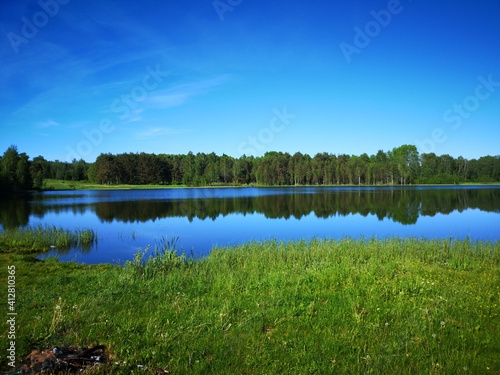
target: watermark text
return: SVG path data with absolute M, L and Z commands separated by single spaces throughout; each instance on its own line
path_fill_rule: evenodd
M 287 112 L 287 108 L 285 106 L 282 111 L 275 109 L 273 111 L 273 116 L 270 121 L 269 126 L 261 129 L 257 134 L 257 136 L 249 136 L 246 141 L 245 141 L 240 144 L 238 149 L 239 153 L 247 155 L 254 154 L 264 149 L 266 144 L 268 144 L 272 142 L 276 134 L 281 132 L 298 116 Z
M 7 324 L 7 334 L 8 346 L 7 353 L 8 365 L 11 367 L 15 367 L 16 357 L 16 314 L 17 316 L 16 307 L 16 277 L 15 273 L 16 271 L 14 265 L 9 265 L 7 268 L 8 275 L 7 288 L 7 302 L 8 308 L 6 324 Z
M 244 0 L 214 0 L 212 4 L 221 22 L 224 21 L 224 14 L 227 12 L 233 12 L 236 7 L 240 5 L 243 1 Z
M 13 32 L 8 32 L 7 37 L 15 53 L 18 53 L 20 45 L 28 44 L 30 40 L 36 37 L 39 31 L 48 24 L 50 19 L 55 17 L 60 12 L 60 5 L 64 5 L 68 4 L 70 0 L 39 0 L 37 3 L 41 10 L 35 12 L 30 19 L 23 16 L 21 19 L 22 25 L 20 35 Z
M 352 44 L 345 42 L 341 42 L 339 46 L 348 64 L 351 63 L 353 54 L 359 55 L 364 48 L 368 47 L 372 40 L 378 36 L 382 31 L 384 29 L 388 27 L 394 16 L 400 14 L 404 9 L 400 1 L 401 0 L 389 0 L 386 8 L 379 11 L 372 10 L 370 13 L 372 20 L 368 21 L 363 28 L 357 27 L 354 28 L 355 35 Z
M 461 102 L 455 103 L 443 113 L 443 121 L 451 125 L 451 129 L 454 131 L 458 130 L 462 125 L 464 120 L 469 118 L 473 112 L 477 111 L 480 107 L 481 103 L 489 99 L 500 86 L 500 81 L 495 81 L 491 73 L 486 79 L 484 76 L 479 76 L 478 79 L 479 84 L 475 87 L 474 94 L 466 97 Z M 447 141 L 448 137 L 446 128 L 437 127 L 433 129 L 429 138 L 419 139 L 415 140 L 415 144 L 418 149 L 420 154 L 435 152 L 437 144 L 441 144 Z
M 132 111 L 138 107 L 141 102 L 145 101 L 149 93 L 158 88 L 160 84 L 169 74 L 161 70 L 159 64 L 154 68 L 148 65 L 146 68 L 146 74 L 142 79 L 141 83 L 132 88 L 129 93 L 124 94 L 110 103 L 110 111 L 118 116 L 119 119 L 123 119 L 130 115 Z M 100 120 L 98 126 L 88 130 L 86 129 L 82 131 L 83 139 L 77 143 L 75 147 L 66 146 L 67 153 L 66 158 L 67 161 L 78 160 L 91 154 L 95 148 L 99 147 L 104 140 L 105 136 L 110 134 L 115 131 L 116 127 L 112 119 L 107 117 Z

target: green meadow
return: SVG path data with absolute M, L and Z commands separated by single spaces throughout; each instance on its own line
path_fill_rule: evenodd
M 114 190 L 119 189 L 159 189 L 168 187 L 170 186 L 164 185 L 149 184 L 145 185 L 132 185 L 128 184 L 112 185 L 105 185 L 97 183 L 93 183 L 88 181 L 69 181 L 65 180 L 45 179 L 43 186 L 44 190 L 105 190 L 110 189 Z
M 138 190 L 143 189 L 167 189 L 184 188 L 191 187 L 183 184 L 176 185 L 154 184 L 108 184 L 110 185 L 96 183 L 87 181 L 73 181 L 50 179 L 45 179 L 43 186 L 43 190 L 123 190 L 134 189 Z M 234 187 L 235 185 L 231 184 L 222 184 L 218 183 L 216 184 L 212 184 L 208 186 L 202 186 L 205 188 L 211 188 Z M 248 186 L 246 185 L 236 185 L 238 186 Z
M 500 243 L 443 240 L 437 241 L 411 239 L 367 240 L 346 239 L 341 241 L 319 240 L 310 241 L 250 243 L 232 248 L 216 249 L 205 259 L 193 260 L 177 255 L 167 242 L 163 248 L 139 251 L 134 259 L 123 266 L 62 263 L 52 259 L 41 262 L 21 251 L 11 252 L 2 245 L 2 281 L 6 286 L 7 264 L 16 266 L 17 354 L 21 358 L 32 350 L 66 345 L 73 346 L 106 345 L 112 362 L 96 373 L 158 373 L 160 369 L 173 374 L 453 374 L 475 374 L 500 373 Z M 0 340 L 7 343 L 5 328 Z M 4 355 L 1 359 L 3 368 L 8 363 Z
M 110 185 L 95 183 L 87 181 L 73 181 L 50 179 L 45 179 L 43 185 L 44 190 L 108 190 L 131 189 L 162 189 L 183 188 L 190 187 L 186 185 L 172 185 L 150 184 L 144 184 L 140 185 L 134 184 L 110 184 Z M 246 186 L 254 186 L 269 187 L 269 185 L 261 185 L 254 183 L 249 184 L 240 184 L 236 185 L 232 184 L 212 184 L 209 186 L 202 186 L 206 188 L 211 187 L 221 188 L 223 187 Z M 459 185 L 493 185 L 491 186 L 499 185 L 500 183 L 462 183 Z M 289 185 L 292 186 L 308 186 L 306 185 Z M 344 186 L 359 186 L 357 185 L 341 185 Z M 444 186 L 447 184 L 440 184 L 440 186 Z M 453 183 L 448 186 L 455 186 Z M 338 185 L 327 185 L 330 186 L 340 186 Z

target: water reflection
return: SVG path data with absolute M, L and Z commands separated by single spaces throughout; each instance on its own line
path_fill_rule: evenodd
M 142 223 L 170 217 L 185 217 L 191 222 L 195 218 L 201 220 L 215 220 L 219 217 L 237 213 L 245 215 L 257 213 L 273 219 L 301 218 L 313 214 L 318 218 L 359 214 L 365 217 L 373 214 L 380 220 L 387 218 L 395 222 L 407 225 L 415 224 L 421 216 L 432 216 L 470 209 L 477 209 L 487 212 L 500 212 L 500 188 L 479 188 L 369 188 L 347 189 L 324 188 L 280 189 L 197 189 L 179 189 L 173 192 L 162 190 L 151 191 L 73 192 L 54 194 L 37 194 L 27 197 L 21 197 L 0 200 L 0 223 L 3 228 L 13 228 L 28 225 L 30 216 L 42 219 L 49 213 L 57 215 L 71 213 L 78 216 L 92 211 L 102 222 Z
M 3 197 L 0 200 L 0 223 L 3 228 L 15 228 L 28 225 L 29 219 L 32 212 L 32 207 L 29 202 L 29 197 L 21 197 L 17 196 L 14 198 L 7 199 Z

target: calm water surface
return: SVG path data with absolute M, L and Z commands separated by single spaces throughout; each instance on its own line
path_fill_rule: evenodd
M 500 241 L 500 186 L 475 186 L 471 187 L 358 187 L 246 188 L 196 188 L 153 190 L 75 191 L 44 192 L 9 200 L 0 200 L 0 224 L 2 229 L 43 224 L 60 226 L 67 229 L 90 228 L 98 233 L 98 244 L 86 252 L 76 249 L 58 253 L 59 260 L 91 263 L 119 263 L 131 259 L 138 249 L 176 238 L 178 251 L 197 257 L 207 255 L 214 246 L 229 246 L 253 240 L 291 240 L 321 238 L 370 237 L 384 238 L 389 237 L 449 238 Z

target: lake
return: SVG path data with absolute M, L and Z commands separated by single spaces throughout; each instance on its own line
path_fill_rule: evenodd
M 97 232 L 98 242 L 91 250 L 72 249 L 63 252 L 49 251 L 49 255 L 57 254 L 60 260 L 88 263 L 122 263 L 133 258 L 138 249 L 176 239 L 177 251 L 198 258 L 208 255 L 214 246 L 224 247 L 251 241 L 326 238 L 340 239 L 345 237 L 360 238 L 414 237 L 431 239 L 444 238 L 499 241 L 500 237 L 500 186 L 427 186 L 423 187 L 309 187 L 287 188 L 178 188 L 155 190 L 124 190 L 56 191 L 35 193 L 22 197 L 0 200 L 0 224 L 2 229 L 42 224 L 53 225 L 66 229 L 89 228 Z

